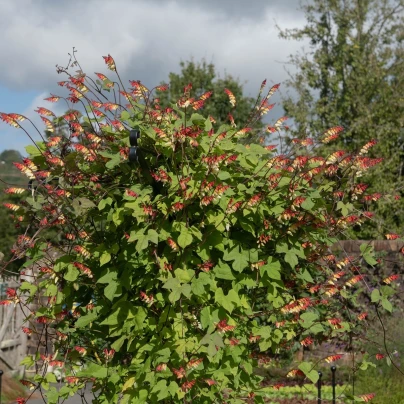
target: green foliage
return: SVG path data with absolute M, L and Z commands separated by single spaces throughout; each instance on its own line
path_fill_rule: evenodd
M 132 82 L 132 93 L 119 89 L 129 100 L 126 106 L 99 100 L 99 94 L 107 95 L 118 86 L 99 73 L 100 80 L 97 86 L 82 75 L 71 77 L 69 102 L 83 101 L 87 106 L 87 117 L 67 117 L 74 132 L 38 145 L 19 169 L 39 182 L 34 193 L 25 197 L 22 204 L 8 207 L 30 222 L 31 235 L 18 239 L 18 249 L 28 260 L 24 268 L 37 263 L 38 273 L 25 279 L 18 294 L 2 304 L 23 301 L 26 308 L 42 294 L 48 298 L 27 317 L 30 332 L 37 333 L 36 323 L 40 323 L 55 347 L 55 356 L 32 356 L 25 361 L 36 366 L 35 386 L 46 390 L 48 402 L 53 403 L 75 392 L 91 379 L 97 392 L 96 402 L 159 402 L 207 403 L 218 402 L 241 403 L 247 396 L 263 403 L 265 392 L 260 389 L 261 377 L 253 371 L 262 355 L 270 358 L 289 351 L 294 344 L 307 345 L 349 337 L 362 329 L 363 319 L 356 318 L 360 260 L 331 258 L 329 248 L 341 233 L 353 223 L 350 207 L 356 203 L 353 194 L 335 192 L 353 187 L 363 156 L 353 154 L 333 163 L 314 155 L 301 156 L 299 147 L 289 155 L 280 155 L 272 148 L 254 144 L 246 146 L 240 142 L 246 135 L 246 128 L 213 124 L 208 117 L 189 111 L 194 102 L 187 93 L 171 110 L 162 110 L 151 101 L 151 92 L 138 82 Z M 51 386 L 53 375 L 43 376 L 47 364 L 64 368 L 67 383 L 59 393 Z M 304 362 L 288 373 L 316 381 L 315 364 Z M 141 132 L 134 145 L 137 157 L 133 163 L 128 162 L 131 129 Z M 60 239 L 49 243 L 48 229 L 57 229 Z M 104 59 L 111 70 L 116 71 L 115 61 L 109 56 Z M 380 295 L 388 301 L 390 292 L 381 288 Z M 264 104 L 274 91 L 273 87 L 260 103 Z M 339 200 L 346 208 L 334 209 Z M 82 128 L 85 123 L 91 126 L 89 133 Z M 367 217 L 358 213 L 361 221 Z
M 1 194 L 0 197 L 0 253 L 4 254 L 4 261 L 7 262 L 12 258 L 11 249 L 19 232 L 19 231 L 15 224 L 8 213 L 8 211 L 2 204 L 6 202 L 18 203 L 21 198 L 19 195 L 7 195 Z M 12 150 L 5 150 L 0 155 L 0 191 L 7 187 L 16 186 L 21 186 L 26 187 L 28 182 L 27 178 L 19 172 L 17 168 L 11 163 L 21 161 L 22 157 L 18 151 Z M 17 269 L 21 263 L 19 262 L 15 262 L 8 265 L 8 270 L 13 271 Z
M 403 4 L 402 0 L 362 0 L 349 2 L 341 0 L 316 0 L 302 7 L 306 16 L 306 24 L 303 28 L 281 31 L 281 37 L 293 40 L 310 40 L 310 53 L 292 56 L 291 61 L 297 69 L 290 77 L 288 84 L 293 93 L 283 103 L 287 115 L 295 120 L 296 127 L 295 136 L 307 135 L 318 137 L 331 126 L 342 125 L 346 129 L 332 145 L 323 146 L 320 152 L 326 155 L 341 148 L 356 152 L 367 142 L 375 139 L 377 143 L 370 153 L 383 158 L 383 164 L 364 177 L 364 181 L 370 185 L 369 191 L 386 195 L 377 206 L 376 211 L 382 222 L 364 226 L 355 237 L 364 238 L 378 238 L 386 230 L 400 232 L 404 219 L 404 206 L 402 201 L 397 202 L 394 210 L 390 209 L 390 195 L 402 195 L 403 183 L 403 85 L 404 81 L 403 56 L 403 41 L 404 35 Z

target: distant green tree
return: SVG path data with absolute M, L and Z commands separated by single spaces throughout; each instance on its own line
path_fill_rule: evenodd
M 6 163 L 11 164 L 14 162 L 16 162 L 20 161 L 22 157 L 21 153 L 15 150 L 5 150 L 1 153 L 0 154 L 0 163 L 2 162 Z
M 403 46 L 404 34 L 404 0 L 314 0 L 303 7 L 307 24 L 301 28 L 280 31 L 280 37 L 291 40 L 310 40 L 310 52 L 291 56 L 291 63 L 297 68 L 287 83 L 292 92 L 283 102 L 285 113 L 295 121 L 294 137 L 303 136 L 320 136 L 326 129 L 338 125 L 344 126 L 345 130 L 336 142 L 323 147 L 323 155 L 341 148 L 355 151 L 365 142 L 375 139 L 379 142 L 370 152 L 384 159 L 383 164 L 363 180 L 371 185 L 370 192 L 403 194 L 404 180 L 404 111 L 404 50 Z M 399 232 L 404 223 L 404 202 L 397 202 L 394 212 L 383 202 L 378 204 L 377 213 L 381 220 L 378 225 L 362 228 L 359 237 L 378 237 L 386 228 Z
M 27 186 L 27 178 L 23 175 L 13 166 L 12 162 L 21 162 L 22 156 L 17 150 L 4 150 L 0 155 L 0 239 L 0 253 L 5 254 L 3 259 L 6 263 L 12 255 L 11 249 L 16 240 L 19 233 L 19 229 L 15 227 L 14 221 L 11 218 L 10 211 L 3 206 L 3 202 L 9 202 L 18 203 L 20 199 L 20 195 L 6 195 L 2 190 L 9 187 L 16 186 Z M 14 271 L 20 267 L 21 262 L 14 262 L 8 266 L 9 271 Z
M 170 106 L 171 102 L 175 102 L 183 95 L 185 87 L 191 83 L 192 85 L 190 96 L 196 99 L 206 92 L 213 91 L 211 98 L 205 104 L 203 109 L 204 114 L 212 116 L 216 121 L 218 126 L 229 122 L 229 113 L 231 113 L 238 127 L 251 126 L 254 130 L 251 132 L 256 136 L 263 127 L 262 119 L 254 120 L 253 125 L 251 125 L 252 112 L 256 103 L 256 99 L 244 95 L 242 83 L 237 79 L 226 73 L 223 78 L 219 77 L 215 68 L 214 64 L 203 61 L 196 63 L 194 61 L 180 62 L 181 70 L 181 74 L 173 73 L 169 73 L 169 91 L 156 91 L 162 107 Z M 230 90 L 236 98 L 237 102 L 237 108 L 233 109 L 229 108 L 229 99 L 224 89 Z

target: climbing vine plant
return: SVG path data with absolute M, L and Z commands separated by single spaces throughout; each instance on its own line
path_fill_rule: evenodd
M 311 139 L 294 139 L 289 154 L 278 153 L 279 144 L 247 144 L 249 127 L 238 127 L 231 114 L 238 102 L 229 90 L 229 124 L 217 127 L 214 117 L 201 114 L 212 93 L 208 92 L 197 99 L 189 98 L 190 84 L 176 104 L 167 109 L 159 108 L 159 100 L 140 81 L 130 81 L 130 89 L 125 89 L 111 55 L 103 59 L 115 76 L 112 80 L 99 72 L 95 81 L 80 70 L 72 76 L 68 69 L 59 68 L 68 78 L 58 84 L 70 93 L 66 98 L 53 94 L 45 100 L 52 103 L 66 101 L 70 111 L 59 118 L 42 106 L 37 111 L 46 126 L 47 137 L 26 148 L 30 156 L 14 164 L 31 180 L 28 189 L 10 187 L 5 192 L 25 195 L 20 204 L 6 203 L 20 227 L 26 229 L 14 246 L 14 257 L 26 257 L 20 289 L 8 291 L 10 297 L 1 304 L 20 304 L 27 316 L 24 333 L 38 334 L 54 347 L 51 353 L 26 357 L 22 364 L 37 369 L 34 380 L 24 382 L 34 389 L 43 389 L 50 404 L 66 398 L 92 381 L 97 402 L 172 402 L 197 403 L 263 401 L 266 389 L 259 386 L 262 378 L 253 371 L 259 361 L 288 351 L 297 342 L 304 346 L 338 339 L 363 328 L 368 313 L 361 312 L 356 299 L 359 289 L 369 287 L 362 262 L 376 266 L 370 246 L 365 246 L 361 259 L 344 257 L 339 261 L 329 250 L 348 226 L 358 225 L 372 216 L 370 212 L 362 210 L 363 202 L 377 199 L 377 195 L 365 195 L 366 186 L 358 180 L 361 174 L 381 161 L 365 156 L 373 141 L 354 154 L 338 151 L 325 158 L 315 156 L 315 142 Z M 268 91 L 264 81 L 250 122 L 272 109 L 269 99 L 280 86 L 274 85 Z M 391 286 L 385 286 L 372 292 L 372 302 L 391 312 Z M 287 374 L 292 377 L 302 375 L 315 383 L 318 376 L 313 364 L 304 362 Z M 50 385 L 55 375 L 45 373 L 48 366 L 59 367 L 65 375 L 65 386 L 58 390 Z M 27 117 L 13 113 L 1 113 L 2 120 L 29 133 L 23 123 Z M 343 128 L 335 126 L 322 134 L 322 144 L 336 139 Z M 271 134 L 284 130 L 284 116 L 265 129 Z M 323 358 L 327 363 L 340 359 L 341 354 Z M 49 237 L 49 229 L 57 230 L 57 236 Z M 55 130 L 62 122 L 67 130 Z M 356 399 L 370 400 L 371 394 Z

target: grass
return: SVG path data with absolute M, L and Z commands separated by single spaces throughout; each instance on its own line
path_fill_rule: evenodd
M 317 387 L 312 384 L 305 384 L 302 386 L 287 386 L 283 387 L 278 390 L 272 389 L 265 390 L 266 396 L 266 400 L 269 404 L 273 404 L 281 402 L 286 404 L 287 402 L 294 403 L 307 401 L 308 402 L 317 402 Z M 322 400 L 324 403 L 331 402 L 332 398 L 332 386 L 323 385 L 321 390 L 322 394 Z M 343 403 L 344 393 L 351 391 L 349 386 L 338 386 L 336 388 L 337 403 Z
M 24 387 L 18 382 L 16 378 L 12 377 L 5 373 L 2 377 L 2 391 L 1 393 L 2 403 L 7 404 L 15 401 L 17 397 L 26 397 L 26 391 Z

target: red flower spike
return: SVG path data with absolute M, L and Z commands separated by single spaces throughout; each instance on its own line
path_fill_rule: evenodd
M 116 71 L 116 66 L 114 60 L 111 55 L 108 54 L 108 56 L 103 56 L 104 59 L 106 64 L 107 64 L 108 69 L 113 70 L 111 71 Z
M 157 86 L 156 89 L 158 91 L 167 91 L 169 87 L 167 84 L 162 84 L 164 85 Z
M 210 386 L 211 386 L 216 384 L 216 381 L 212 379 L 205 379 L 204 382 L 208 384 Z
M 84 356 L 87 352 L 86 348 L 78 346 L 75 346 L 74 348 L 80 355 Z
M 310 337 L 307 337 L 301 341 L 300 342 L 301 345 L 305 347 L 309 346 L 309 345 L 313 344 L 314 340 Z
M 229 112 L 228 117 L 228 118 L 230 122 L 232 127 L 235 127 L 236 125 L 233 117 Z
M 3 207 L 4 206 L 8 209 L 13 210 L 11 211 L 16 211 L 20 209 L 20 206 L 15 204 L 9 203 L 3 203 Z
M 389 284 L 398 279 L 399 279 L 400 275 L 396 274 L 392 275 L 384 279 L 383 280 L 384 283 Z
M 368 314 L 367 312 L 362 312 L 364 313 L 361 313 L 357 316 L 358 320 L 363 321 L 361 320 L 367 319 L 365 318 L 369 315 Z
M 339 134 L 345 129 L 341 126 L 335 126 L 337 127 L 333 127 L 324 132 L 323 135 L 322 143 L 328 143 L 338 138 Z
M 334 362 L 342 358 L 344 356 L 341 354 L 335 354 L 337 355 L 332 355 L 325 358 L 325 362 L 330 363 Z
M 227 324 L 227 320 L 226 319 L 222 319 L 217 325 L 218 330 L 223 333 L 227 332 L 232 331 L 236 328 L 236 326 L 230 325 Z
M 269 91 L 266 97 L 268 99 L 279 89 L 280 85 L 279 83 L 274 85 L 273 85 Z
M 224 91 L 228 96 L 229 98 L 230 103 L 234 108 L 236 105 L 236 99 L 234 95 L 229 89 L 225 88 Z
M 89 268 L 83 264 L 79 262 L 74 262 L 73 265 L 90 278 L 94 277 L 93 276 L 92 272 L 91 272 L 90 268 Z
M 32 382 L 27 380 L 22 379 L 21 381 L 20 379 L 20 383 L 31 390 L 35 389 L 36 385 Z
M 299 369 L 294 369 L 290 370 L 287 374 L 286 377 L 290 377 L 305 376 L 305 374 Z
M 9 113 L 8 116 L 17 121 L 20 121 L 21 122 L 27 119 L 25 116 L 15 113 Z
M 104 74 L 100 73 L 95 73 L 99 78 L 99 79 L 103 81 L 107 80 L 107 78 Z M 105 57 L 104 58 L 105 60 Z
M 54 103 L 60 100 L 61 97 L 53 95 L 52 93 L 51 96 L 47 98 L 43 99 L 46 101 Z
M 80 379 L 78 377 L 72 376 L 67 376 L 66 378 L 65 376 L 65 381 L 69 384 L 73 385 L 78 383 Z
M 12 118 L 9 114 L 1 113 L 0 114 L 0 119 L 4 120 L 3 121 L 11 126 L 16 127 L 14 128 L 19 128 L 20 126 L 16 120 Z
M 41 115 L 50 116 L 51 116 L 55 117 L 56 115 L 51 111 L 45 108 L 41 107 L 37 107 L 38 109 L 34 111 Z
M 233 339 L 232 337 L 229 341 L 229 343 L 231 346 L 235 346 L 239 345 L 240 341 L 240 340 L 233 337 Z
M 163 363 L 159 364 L 156 368 L 156 372 L 162 372 L 167 370 L 167 365 L 166 363 Z
M 179 248 L 177 244 L 173 239 L 169 238 L 168 237 L 167 242 L 173 251 L 176 252 L 180 249 Z
M 33 331 L 33 330 L 27 327 L 22 327 L 22 331 L 26 334 L 28 335 L 32 335 Z
M 190 381 L 184 382 L 181 387 L 182 391 L 187 392 L 193 387 L 196 382 L 196 380 L 192 380 Z
M 375 396 L 375 393 L 369 393 L 371 394 L 366 394 L 358 396 L 365 402 L 368 402 L 372 400 Z
M 383 354 L 379 353 L 375 355 L 376 360 L 381 360 L 386 356 Z
M 178 379 L 180 379 L 184 377 L 185 377 L 185 369 L 182 367 L 178 369 L 173 368 L 171 369 L 174 374 L 175 374 Z
M 115 351 L 116 350 L 112 349 L 109 350 L 105 348 L 103 351 L 105 357 L 107 361 L 111 360 L 114 356 L 115 355 Z
M 386 236 L 387 240 L 395 240 L 401 237 L 399 235 L 394 233 L 391 233 L 389 234 L 384 235 Z
M 186 369 L 194 369 L 198 367 L 203 361 L 202 357 L 197 359 L 193 359 L 188 362 L 186 366 Z

